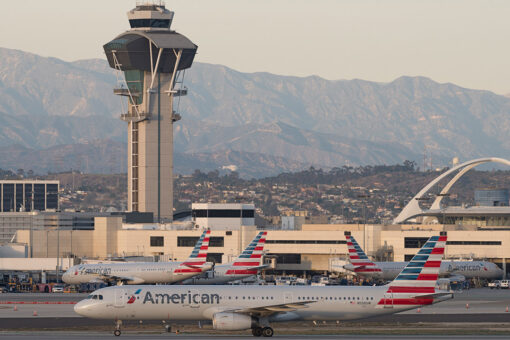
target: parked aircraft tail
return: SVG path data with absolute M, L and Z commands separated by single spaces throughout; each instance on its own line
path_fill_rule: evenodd
M 345 234 L 351 265 L 344 266 L 345 269 L 350 270 L 360 275 L 367 274 L 381 273 L 381 269 L 374 263 L 368 257 L 351 234 L 352 233 L 346 231 Z

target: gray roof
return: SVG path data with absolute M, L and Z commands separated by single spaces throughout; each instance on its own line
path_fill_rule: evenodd
M 152 41 L 157 48 L 166 48 L 189 49 L 197 49 L 198 46 L 194 44 L 186 37 L 174 31 L 151 31 L 153 32 L 131 30 L 123 33 L 116 37 L 115 39 L 121 39 L 127 35 L 139 35 L 147 39 Z

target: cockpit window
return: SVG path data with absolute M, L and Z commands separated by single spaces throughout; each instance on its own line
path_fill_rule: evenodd
M 86 299 L 92 299 L 93 297 L 93 295 L 89 295 L 89 297 L 88 295 Z
M 101 295 L 99 295 L 99 300 L 103 300 L 103 296 Z
M 98 296 L 97 295 L 93 295 L 92 299 L 98 299 Z

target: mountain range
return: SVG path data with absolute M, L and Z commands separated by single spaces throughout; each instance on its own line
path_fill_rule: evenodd
M 380 83 L 361 80 L 327 80 L 316 76 L 294 77 L 262 73 L 242 73 L 220 65 L 196 63 L 186 73 L 185 84 L 189 89 L 188 96 L 175 103 L 183 118 L 175 126 L 175 166 L 178 173 L 189 173 L 198 168 L 205 172 L 235 165 L 241 175 L 247 177 L 269 176 L 286 171 L 297 171 L 311 166 L 327 168 L 346 165 L 394 164 L 413 159 L 421 166 L 424 153 L 434 161 L 434 166 L 445 166 L 455 156 L 463 160 L 486 156 L 510 158 L 510 141 L 507 137 L 510 126 L 510 98 L 487 91 L 471 90 L 452 84 L 441 84 L 424 77 L 401 77 L 389 83 Z M 0 168 L 25 168 L 41 172 L 77 169 L 87 172 L 125 172 L 126 125 L 118 118 L 126 104 L 111 92 L 117 83 L 117 76 L 104 60 L 97 59 L 69 62 L 0 47 L 0 147 Z

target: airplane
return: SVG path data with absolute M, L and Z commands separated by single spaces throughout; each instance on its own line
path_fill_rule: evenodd
M 268 266 L 261 264 L 262 254 L 266 239 L 267 232 L 263 232 L 259 232 L 256 236 L 236 260 L 230 263 L 218 265 L 216 265 L 210 270 L 205 272 L 201 275 L 193 277 L 182 282 L 182 284 L 192 284 L 196 285 L 213 284 L 223 284 L 231 281 L 235 281 L 255 275 L 262 269 Z
M 343 268 L 353 272 L 357 275 L 370 278 L 381 279 L 386 281 L 393 280 L 409 262 L 373 262 L 370 260 L 354 238 L 349 232 L 345 232 L 345 235 L 349 252 L 350 264 L 344 265 Z M 475 277 L 489 279 L 497 279 L 503 277 L 503 271 L 496 264 L 486 261 L 442 261 L 439 273 L 440 277 L 446 277 L 451 282 L 461 282 Z
M 353 320 L 401 312 L 453 298 L 453 293 L 436 289 L 436 283 L 447 237 L 445 231 L 439 236 L 432 236 L 394 281 L 384 286 L 238 286 L 213 285 L 195 286 L 175 285 L 171 286 L 163 285 L 154 286 L 146 285 L 106 287 L 95 291 L 85 299 L 78 302 L 74 307 L 75 313 L 89 318 L 115 320 L 117 324 L 113 335 L 120 336 L 122 320 L 162 320 L 177 321 L 192 320 L 197 321 L 210 320 L 214 330 L 242 330 L 251 329 L 253 336 L 271 337 L 274 333 L 271 323 L 301 320 Z
M 203 273 L 213 267 L 212 263 L 206 261 L 209 242 L 210 230 L 204 230 L 188 259 L 183 262 L 140 262 L 118 263 L 96 264 L 84 264 L 72 266 L 63 274 L 62 279 L 65 283 L 72 284 L 76 284 L 92 282 L 103 282 L 116 283 L 120 285 L 127 284 L 175 283 Z

